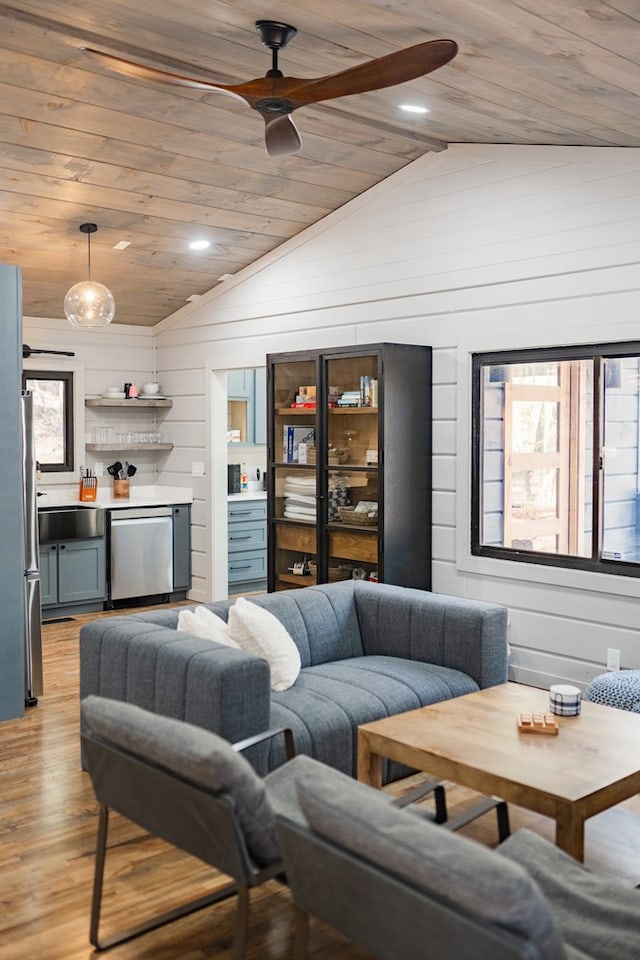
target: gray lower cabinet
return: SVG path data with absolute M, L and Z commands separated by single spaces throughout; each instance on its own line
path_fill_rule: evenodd
M 189 504 L 181 504 L 173 507 L 172 511 L 173 517 L 173 587 L 174 591 L 190 589 L 192 572 L 191 565 L 191 510 Z
M 85 540 L 77 540 L 44 544 L 40 546 L 41 598 L 42 607 L 81 603 L 106 599 L 106 551 L 104 537 Z
M 237 594 L 249 591 L 265 590 L 267 573 L 266 514 L 266 500 L 230 501 L 228 505 L 228 574 L 229 594 Z

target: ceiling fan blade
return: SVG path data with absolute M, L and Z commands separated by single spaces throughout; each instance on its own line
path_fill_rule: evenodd
M 264 115 L 265 123 L 265 146 L 267 153 L 270 157 L 286 156 L 298 152 L 302 145 L 298 131 L 291 117 L 287 114 L 272 116 Z
M 83 51 L 112 71 L 136 79 L 143 79 L 175 86 L 181 86 L 194 89 L 223 93 L 241 100 L 246 99 L 236 92 L 232 86 L 205 81 L 184 76 L 124 59 L 86 46 Z
M 296 107 L 325 100 L 381 89 L 399 84 L 428 74 L 443 66 L 455 57 L 459 48 L 453 40 L 440 39 L 419 44 L 367 62 L 332 75 L 310 81 L 295 81 L 288 79 L 286 96 Z M 300 85 L 294 89 L 290 85 L 295 82 Z

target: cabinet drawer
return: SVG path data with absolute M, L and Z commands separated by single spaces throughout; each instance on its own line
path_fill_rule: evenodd
M 233 501 L 228 504 L 228 521 L 230 525 L 241 522 L 266 519 L 267 513 L 267 507 L 266 500 L 252 501 L 244 503 L 237 501 Z
M 266 521 L 262 521 L 258 523 L 234 523 L 229 525 L 228 532 L 228 550 L 229 554 L 235 553 L 239 551 L 262 549 L 266 548 Z
M 267 567 L 266 550 L 246 553 L 229 559 L 228 570 L 228 579 L 229 583 L 245 581 L 266 579 Z

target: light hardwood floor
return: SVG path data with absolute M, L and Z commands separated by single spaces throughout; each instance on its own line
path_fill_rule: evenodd
M 90 617 L 78 617 L 71 622 L 44 626 L 45 694 L 23 719 L 0 724 L 0 960 L 85 960 L 95 955 L 87 941 L 96 822 L 96 807 L 87 775 L 79 769 L 78 636 L 81 624 Z M 210 888 L 216 881 L 210 870 L 153 838 L 142 836 L 137 828 L 114 815 L 111 839 L 118 846 L 109 854 L 104 916 L 107 931 L 141 920 L 147 909 L 162 910 Z M 230 958 L 233 903 L 228 901 L 115 949 L 109 955 L 116 960 L 198 960 L 202 958 Z M 611 873 L 630 885 L 640 883 L 640 804 L 636 799 L 590 821 L 587 828 L 587 862 L 596 869 Z M 271 882 L 252 896 L 250 958 L 277 960 L 290 956 L 292 912 L 287 890 Z M 313 926 L 310 955 L 315 960 L 342 960 L 369 955 L 350 946 L 323 924 Z M 525 824 L 551 837 L 553 825 L 546 819 L 511 808 L 512 829 Z M 465 830 L 483 842 L 495 844 L 495 824 L 491 814 Z M 471 801 L 471 792 L 455 787 L 447 792 L 453 810 Z

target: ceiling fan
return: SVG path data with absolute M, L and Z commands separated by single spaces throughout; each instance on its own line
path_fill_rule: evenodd
M 227 94 L 244 101 L 261 115 L 265 122 L 265 145 L 267 153 L 274 157 L 292 154 L 301 149 L 301 139 L 291 116 L 292 112 L 302 106 L 322 101 L 389 87 L 423 76 L 443 66 L 456 55 L 458 48 L 454 41 L 446 39 L 425 42 L 321 78 L 303 79 L 283 76 L 278 66 L 278 51 L 286 46 L 297 33 L 297 28 L 284 23 L 268 20 L 258 20 L 255 24 L 263 43 L 272 50 L 272 66 L 265 76 L 241 84 L 229 85 L 186 77 L 124 59 L 87 47 L 84 51 L 111 69 L 126 76 Z

